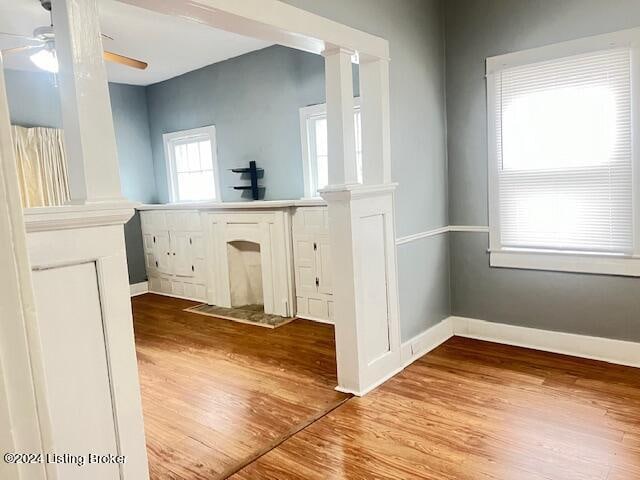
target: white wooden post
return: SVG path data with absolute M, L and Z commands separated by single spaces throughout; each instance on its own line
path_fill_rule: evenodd
M 400 335 L 398 311 L 393 195 L 395 184 L 390 183 L 389 152 L 388 64 L 386 60 L 374 60 L 361 69 L 362 104 L 363 158 L 366 185 L 357 184 L 355 157 L 355 140 L 353 114 L 353 99 L 350 53 L 341 48 L 325 53 L 329 155 L 329 185 L 320 192 L 328 204 L 331 252 L 333 272 L 336 347 L 338 373 L 338 390 L 363 395 L 402 369 L 400 355 Z
M 361 105 L 362 139 L 363 159 L 363 183 L 373 185 L 391 182 L 390 116 L 389 95 L 389 63 L 387 59 L 374 58 L 372 59 L 362 59 L 359 66 Z
M 56 42 L 56 50 L 60 65 L 59 76 L 65 143 L 67 150 L 71 203 L 78 204 L 118 201 L 122 200 L 118 161 L 105 66 L 103 60 L 98 11 L 96 0 L 53 0 L 52 11 Z
M 329 141 L 328 150 L 329 175 L 328 180 L 330 185 L 357 184 L 357 172 L 355 150 L 355 136 L 353 91 L 351 59 L 353 52 L 339 48 L 324 51 L 325 63 L 327 110 L 327 126 L 329 138 L 335 138 L 334 142 Z
M 1 478 L 69 480 L 144 480 L 149 478 L 129 293 L 123 225 L 134 213 L 132 205 L 122 201 L 112 121 L 99 35 L 98 11 L 95 0 L 54 0 L 53 10 L 60 64 L 63 118 L 70 161 L 73 200 L 81 205 L 25 209 L 21 207 L 3 76 L 0 72 L 0 239 L 6 247 L 0 257 L 0 301 L 0 420 L 2 428 L 0 443 L 5 451 L 33 453 L 108 454 L 126 456 L 126 463 L 86 463 L 82 466 L 54 463 L 0 466 Z
M 0 448 L 1 453 L 22 452 L 41 452 L 51 448 L 51 426 L 43 389 L 43 361 L 38 339 L 33 290 L 30 273 L 19 186 L 10 128 L 10 119 L 5 87 L 3 62 L 0 54 L 0 241 L 3 246 L 0 250 L 0 359 Z M 51 478 L 51 468 L 43 464 L 14 464 L 0 460 L 0 478 L 43 480 Z

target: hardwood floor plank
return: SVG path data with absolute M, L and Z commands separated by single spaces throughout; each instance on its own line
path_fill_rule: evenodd
M 311 422 L 349 397 L 333 390 L 337 383 L 333 326 L 298 320 L 272 330 L 182 311 L 196 303 L 147 293 L 132 299 L 134 323 L 145 427 L 152 480 L 208 480 L 223 478 Z
M 363 398 L 350 400 L 236 474 L 232 479 L 365 479 L 372 478 L 492 480 L 638 480 L 640 476 L 640 375 L 638 369 L 469 339 L 454 337 Z

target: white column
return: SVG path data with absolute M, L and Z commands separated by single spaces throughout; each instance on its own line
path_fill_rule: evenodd
M 389 61 L 385 59 L 361 59 L 359 70 L 361 107 L 363 166 L 363 183 L 373 185 L 391 182 L 390 114 L 389 95 Z
M 330 185 L 357 184 L 357 175 L 355 149 L 354 108 L 353 95 L 353 83 L 351 59 L 353 52 L 340 48 L 335 48 L 324 51 L 325 63 L 327 114 L 327 125 L 329 142 L 328 147 L 328 180 Z
M 363 83 L 368 100 L 363 106 L 363 120 L 366 113 L 369 123 L 363 123 L 363 135 L 367 130 L 367 153 L 363 153 L 363 162 L 365 166 L 369 157 L 373 161 L 365 185 L 357 184 L 355 157 L 355 137 L 353 115 L 353 97 L 350 52 L 339 49 L 325 53 L 326 65 L 329 159 L 329 185 L 320 192 L 328 205 L 333 284 L 338 390 L 362 396 L 401 369 L 396 268 L 393 198 L 395 185 L 390 183 L 389 152 L 388 86 L 387 61 L 377 60 L 366 64 Z
M 0 452 L 36 452 L 47 451 L 52 448 L 50 419 L 47 413 L 48 406 L 42 386 L 43 364 L 36 323 L 36 316 L 24 225 L 16 161 L 14 154 L 8 103 L 5 86 L 3 61 L 0 53 L 0 206 L 0 243 L 3 247 L 0 252 L 0 353 Z M 34 480 L 44 480 L 51 477 L 46 473 L 52 469 L 44 464 L 16 464 L 0 461 L 0 478 Z
M 56 50 L 60 65 L 59 77 L 65 144 L 67 149 L 69 182 L 72 203 L 80 204 L 123 200 L 120 186 L 119 169 L 106 72 L 103 60 L 98 11 L 96 0 L 53 0 L 52 11 L 56 42 Z

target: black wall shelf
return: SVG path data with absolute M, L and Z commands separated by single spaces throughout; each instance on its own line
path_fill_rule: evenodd
M 258 200 L 264 196 L 265 187 L 258 185 L 258 178 L 264 176 L 264 169 L 256 167 L 256 161 L 249 161 L 249 167 L 232 168 L 231 171 L 243 175 L 249 175 L 250 185 L 246 185 L 232 186 L 231 188 L 235 190 L 246 191 L 251 191 L 252 200 Z

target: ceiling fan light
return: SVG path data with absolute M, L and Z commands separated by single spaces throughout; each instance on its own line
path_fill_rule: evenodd
M 53 73 L 58 73 L 59 69 L 59 65 L 55 51 L 56 50 L 44 48 L 29 57 L 34 65 L 43 70 Z

